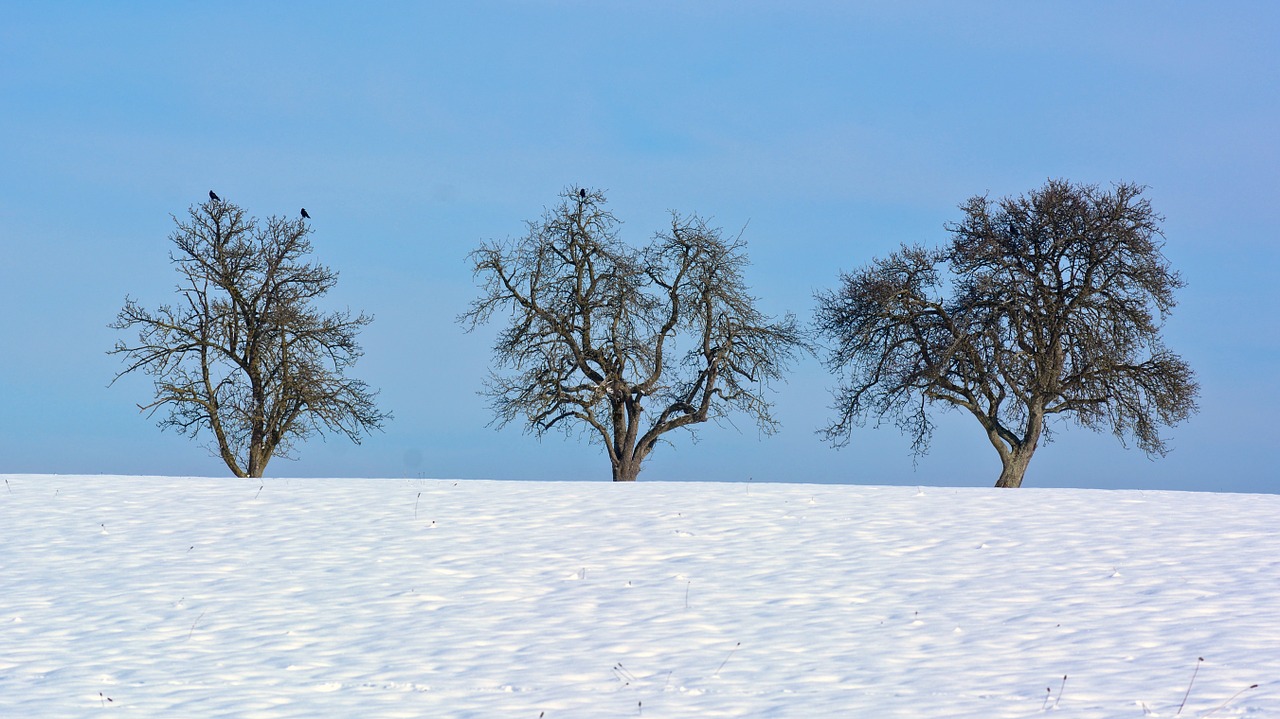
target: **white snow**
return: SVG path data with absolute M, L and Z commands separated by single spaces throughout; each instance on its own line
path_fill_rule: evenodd
M 775 484 L 226 479 L 7 475 L 0 491 L 0 717 L 466 717 L 506 719 L 644 717 L 1131 717 L 1278 717 L 1280 707 L 1280 496 L 1089 490 L 1013 490 Z

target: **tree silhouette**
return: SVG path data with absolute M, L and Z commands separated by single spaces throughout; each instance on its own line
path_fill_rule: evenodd
M 550 430 L 583 431 L 603 445 L 609 457 L 614 481 L 634 481 L 655 445 L 669 433 L 739 411 L 755 418 L 765 433 L 777 429 L 765 393 L 769 382 L 780 379 L 788 361 L 806 342 L 792 315 L 776 321 L 758 312 L 741 276 L 747 262 L 741 240 L 727 240 L 698 217 L 673 214 L 670 229 L 640 251 L 617 238 L 617 220 L 607 210 L 601 192 L 566 190 L 560 205 L 529 226 L 528 234 L 515 242 L 485 243 L 471 255 L 476 275 L 483 278 L 482 294 L 459 320 L 471 328 L 489 321 L 496 312 L 510 311 L 510 322 L 500 334 L 494 352 L 498 365 L 514 370 L 512 374 L 492 374 L 487 386 L 499 426 L 520 418 L 539 436 Z
M 817 293 L 816 330 L 833 344 L 826 364 L 845 381 L 836 392 L 837 419 L 823 432 L 836 445 L 848 443 L 852 429 L 872 417 L 890 417 L 913 438 L 913 451 L 926 452 L 933 427 L 929 412 L 934 405 L 965 410 L 978 420 L 1003 463 L 997 487 L 1019 487 L 1040 438 L 1050 438 L 1052 418 L 1065 416 L 1090 429 L 1108 428 L 1123 442 L 1132 439 L 1149 455 L 1164 455 L 1169 449 L 1158 429 L 1186 420 L 1196 409 L 1197 386 L 1191 368 L 1162 344 L 1159 331 L 1183 282 L 1164 257 L 1160 221 L 1137 185 L 1119 184 L 1110 192 L 1062 181 L 1052 181 L 1027 195 L 993 202 L 979 195 L 961 206 L 965 218 L 949 227 L 953 243 L 941 251 L 909 246 L 843 277 L 839 291 Z
M 116 330 L 138 329 L 137 343 L 118 341 L 111 353 L 123 356 L 128 365 L 115 378 L 140 370 L 154 378 L 155 399 L 138 407 L 152 415 L 162 407 L 169 411 L 159 425 L 194 437 L 206 430 L 212 435 L 211 447 L 237 477 L 260 477 L 273 456 L 284 456 L 315 432 L 338 431 L 359 444 L 363 433 L 379 428 L 392 416 L 375 408 L 375 391 L 344 374 L 363 355 L 355 336 L 373 318 L 348 312 L 323 313 L 312 305 L 335 286 L 338 274 L 324 266 L 304 261 L 311 250 L 306 223 L 272 217 L 261 223 L 235 204 L 220 201 L 211 194 L 210 201 L 189 208 L 186 221 L 176 218 L 171 259 L 180 277 L 177 302 L 149 312 L 129 297 L 112 326 Z

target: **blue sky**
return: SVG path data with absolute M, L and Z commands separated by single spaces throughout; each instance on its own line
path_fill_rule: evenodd
M 141 374 L 107 386 L 120 364 L 106 353 L 118 335 L 107 327 L 129 293 L 151 308 L 171 297 L 176 278 L 167 260 L 172 219 L 213 190 L 256 215 L 312 213 L 316 259 L 342 273 L 330 304 L 370 312 L 377 320 L 360 336 L 367 355 L 352 373 L 374 385 L 396 420 L 358 446 L 338 438 L 308 443 L 297 461 L 275 460 L 269 475 L 608 480 L 608 461 L 594 445 L 552 435 L 539 442 L 514 425 L 497 432 L 480 390 L 496 326 L 467 335 L 454 319 L 478 292 L 464 257 L 483 240 L 519 235 L 567 185 L 604 188 L 631 241 L 645 242 L 673 210 L 700 213 L 748 241 L 748 280 L 765 311 L 810 317 L 815 290 L 835 287 L 837 276 L 905 243 L 939 244 L 966 197 L 1023 194 L 1053 176 L 1086 183 L 1139 182 L 1165 221 L 1166 255 L 1189 283 L 1165 329 L 1166 342 L 1199 372 L 1201 413 L 1171 431 L 1173 453 L 1154 462 L 1110 436 L 1068 427 L 1035 454 L 1025 485 L 1280 492 L 1277 450 L 1280 240 L 1280 8 L 1271 2 L 979 3 L 530 2 L 455 3 L 9 3 L 0 37 L 0 472 L 224 475 L 227 469 L 200 446 L 137 413 L 151 386 Z M 782 433 L 762 439 L 748 419 L 731 426 L 704 425 L 696 445 L 683 436 L 656 451 L 640 478 L 989 486 L 999 474 L 999 461 L 972 418 L 943 413 L 931 454 L 913 463 L 908 440 L 891 427 L 859 431 L 844 450 L 830 449 L 814 433 L 828 421 L 832 378 L 817 360 L 804 360 L 774 395 Z

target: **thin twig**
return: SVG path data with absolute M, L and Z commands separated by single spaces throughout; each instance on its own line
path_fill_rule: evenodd
M 1199 657 L 1194 671 L 1183 699 L 1175 715 L 1176 716 L 1180 715 L 1185 705 L 1188 698 L 1198 671 L 1199 667 L 1204 660 L 1204 657 Z
M 731 650 L 722 663 L 717 669 L 713 676 L 719 676 L 720 671 L 723 667 L 741 645 L 739 641 L 732 650 Z
M 203 611 L 193 623 L 189 632 L 188 636 L 185 640 L 189 641 L 193 633 L 196 626 L 205 613 Z
M 1230 703 L 1245 692 L 1250 690 L 1255 689 L 1260 685 L 1254 684 L 1241 690 L 1232 696 L 1216 708 L 1205 714 L 1201 715 L 1200 719 L 1207 717 L 1226 707 Z

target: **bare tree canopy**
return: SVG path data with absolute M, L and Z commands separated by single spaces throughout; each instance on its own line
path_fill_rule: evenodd
M 305 222 L 272 217 L 263 222 L 245 215 L 244 209 L 211 195 L 211 200 L 190 208 L 185 222 L 175 217 L 170 257 L 180 277 L 177 303 L 149 311 L 129 297 L 111 328 L 121 330 L 138 329 L 137 344 L 118 341 L 111 353 L 122 355 L 127 365 L 115 378 L 140 370 L 154 378 L 155 398 L 139 408 L 153 414 L 163 407 L 169 412 L 159 425 L 195 437 L 204 429 L 212 434 L 211 448 L 238 477 L 260 477 L 273 456 L 288 457 L 291 450 L 314 433 L 340 432 L 359 444 L 363 433 L 379 428 L 392 416 L 375 408 L 376 391 L 344 374 L 363 355 L 355 336 L 373 318 L 348 312 L 323 313 L 311 305 L 335 286 L 338 273 L 303 259 L 312 251 Z
M 950 247 L 939 251 L 908 246 L 855 272 L 842 275 L 839 291 L 817 293 L 816 330 L 832 344 L 827 367 L 844 378 L 835 395 L 838 417 L 823 433 L 839 446 L 870 417 L 890 417 L 913 438 L 916 453 L 926 452 L 933 427 L 928 413 L 933 405 L 963 409 L 977 418 L 1000 457 L 1003 468 L 996 487 L 1019 487 L 1040 438 L 1050 439 L 1050 419 L 1060 414 L 1091 430 L 1109 429 L 1124 443 L 1131 439 L 1148 455 L 1163 456 L 1169 449 L 1158 430 L 1185 420 L 1196 411 L 1198 388 L 1191 368 L 1162 344 L 1160 330 L 1183 283 L 1164 258 L 1160 221 L 1137 185 L 1117 184 L 1111 191 L 1054 180 L 1027 195 L 993 202 L 980 195 L 961 205 L 965 218 L 947 228 L 953 236 Z
M 487 385 L 499 426 L 522 417 L 538 437 L 555 427 L 569 433 L 582 430 L 602 443 L 611 461 L 614 481 L 635 481 L 643 462 L 663 435 L 739 411 L 753 417 L 766 434 L 778 428 L 765 395 L 770 382 L 779 380 L 796 351 L 806 347 L 803 333 L 791 314 L 776 322 L 758 311 L 741 275 L 747 263 L 741 238 L 727 240 L 698 217 L 672 213 L 671 227 L 639 252 L 618 239 L 618 221 L 606 208 L 602 192 L 570 189 L 562 193 L 560 206 L 528 225 L 528 234 L 516 241 L 485 243 L 471 255 L 476 275 L 483 278 L 481 295 L 458 320 L 471 329 L 490 320 L 496 312 L 510 312 L 510 323 L 500 334 L 494 350 L 497 364 L 514 371 L 508 375 L 492 373 Z

